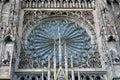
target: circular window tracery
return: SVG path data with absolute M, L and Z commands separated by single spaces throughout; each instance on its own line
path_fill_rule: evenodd
M 92 46 L 91 43 L 91 39 L 87 32 L 79 25 L 74 22 L 70 21 L 71 20 L 59 19 L 53 19 L 51 20 L 50 20 L 43 22 L 35 27 L 30 33 L 27 39 L 27 54 L 31 55 L 34 60 L 37 61 L 39 62 L 37 63 L 44 65 L 44 66 L 48 66 L 48 58 L 50 55 L 51 66 L 53 66 L 54 56 L 54 52 L 55 52 L 57 61 L 56 62 L 57 66 L 59 65 L 60 61 L 58 59 L 60 58 L 59 51 L 60 49 L 61 51 L 61 55 L 62 57 L 61 62 L 63 67 L 65 67 L 65 52 L 67 53 L 67 57 L 68 67 L 69 67 L 72 65 L 68 62 L 71 61 L 71 56 L 74 60 L 73 63 L 75 68 L 76 67 L 81 66 L 81 64 L 86 63 L 87 59 L 88 58 L 90 54 L 92 54 L 91 50 Z M 60 44 L 60 48 L 59 46 Z

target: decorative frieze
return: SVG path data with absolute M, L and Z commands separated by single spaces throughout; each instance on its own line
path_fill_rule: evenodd
M 21 73 L 17 74 L 17 78 L 14 80 L 48 80 L 48 75 L 46 73 L 42 74 L 43 73 L 35 74 L 31 73 L 33 74 L 25 73 L 27 74 L 23 73 L 25 74 L 19 74 Z M 91 73 L 83 73 L 85 74 L 81 73 L 77 75 L 76 73 L 73 74 L 75 75 L 74 80 L 108 80 L 106 79 L 105 79 L 105 75 L 104 74 L 100 74 L 96 73 L 97 74 Z M 58 80 L 61 79 L 59 80 L 64 79 L 65 79 L 64 75 L 62 74 L 59 75 L 61 76 L 56 79 Z M 69 75 L 67 80 L 73 80 L 71 76 L 70 75 L 72 74 Z M 55 79 L 52 77 L 52 73 L 51 76 L 50 80 L 57 80 Z M 77 71 L 77 73 L 78 73 L 78 72 Z M 79 77 L 78 78 L 78 76 L 79 76 Z M 42 77 L 43 77 L 43 78 L 42 79 Z M 116 79 L 115 78 L 115 80 L 116 80 Z
M 95 8 L 95 4 L 96 0 L 22 0 L 21 2 L 22 8 L 55 8 L 59 9 L 60 8 L 71 8 L 76 9 L 74 8 L 87 9 L 94 9 Z
M 89 21 L 93 26 L 95 22 L 94 21 L 93 15 L 92 11 L 47 11 L 33 10 L 24 10 L 24 18 L 23 25 L 25 25 L 31 21 L 37 21 L 35 20 L 40 19 L 54 16 L 67 16 L 72 17 L 78 19 L 82 18 L 82 17 L 86 19 L 88 21 Z M 33 24 L 35 23 L 30 23 Z
M 106 80 L 104 74 L 81 74 L 80 76 L 80 80 Z

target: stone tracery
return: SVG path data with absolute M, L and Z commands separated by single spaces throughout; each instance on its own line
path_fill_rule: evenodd
M 25 56 L 23 57 L 24 58 L 20 57 L 20 63 L 18 69 L 38 69 L 42 70 L 42 68 L 46 68 L 48 73 L 48 78 L 50 79 L 49 75 L 52 73 L 56 76 L 56 70 L 59 69 L 60 65 L 60 60 L 54 60 L 56 59 L 54 58 L 59 59 L 59 56 L 61 55 L 55 55 L 51 52 L 49 53 L 52 53 L 52 57 L 50 56 L 51 54 L 46 56 L 46 57 L 40 56 L 39 54 L 39 50 L 34 51 L 35 49 L 35 45 L 33 48 L 31 47 L 32 51 L 29 52 L 33 52 L 33 53 L 29 54 L 28 48 L 27 46 L 28 42 L 31 46 L 31 43 L 33 46 L 34 44 L 29 41 L 31 41 L 33 42 L 36 39 L 41 39 L 37 42 L 41 41 L 40 40 L 46 39 L 45 36 L 40 38 L 40 35 L 38 35 L 38 33 L 42 34 L 41 37 L 43 34 L 44 32 L 49 31 L 46 33 L 52 33 L 50 34 L 56 33 L 56 36 L 58 36 L 58 28 L 59 24 L 62 25 L 64 25 L 59 28 L 63 31 L 67 31 L 66 34 L 70 32 L 71 33 L 77 33 L 79 34 L 78 37 L 79 40 L 77 40 L 77 37 L 73 38 L 73 42 L 76 39 L 78 42 L 78 46 L 80 43 L 80 45 L 84 43 L 84 40 L 87 45 L 91 45 L 90 46 L 88 49 L 84 47 L 82 48 L 85 49 L 85 53 L 83 54 L 78 50 L 78 52 L 74 53 L 76 51 L 71 51 L 75 54 L 71 54 L 70 52 L 74 46 L 77 47 L 78 47 L 75 43 L 73 47 L 72 45 L 69 51 L 67 49 L 66 53 L 70 56 L 68 56 L 64 53 L 65 49 L 64 44 L 65 41 L 64 38 L 61 38 L 61 48 L 63 52 L 61 54 L 65 56 L 62 56 L 63 61 L 61 62 L 62 66 L 63 69 L 67 69 L 65 71 L 66 76 L 70 77 L 71 74 L 73 78 L 74 76 L 74 71 L 72 70 L 68 70 L 70 69 L 77 68 L 75 69 L 86 68 L 90 68 L 88 69 L 95 68 L 102 68 L 100 58 L 99 51 L 98 53 L 96 41 L 95 39 L 96 37 L 94 30 L 93 31 L 94 23 L 92 19 L 93 17 L 91 13 L 91 11 L 66 11 L 68 12 L 62 11 L 42 11 L 26 11 L 25 9 L 25 14 L 30 12 L 30 15 L 32 13 L 32 18 L 28 19 L 27 19 L 25 15 L 24 22 L 25 20 L 24 26 L 23 41 L 23 49 L 20 50 L 23 51 L 20 56 Z M 59 39 L 55 39 L 56 45 L 55 47 L 58 47 L 59 44 L 58 43 Z M 55 41 L 50 39 L 50 44 L 52 41 L 52 44 L 54 43 L 54 42 Z M 74 21 L 75 18 L 79 20 L 79 22 Z M 56 54 L 58 54 L 59 50 L 60 49 L 56 50 Z M 38 58 L 34 57 L 37 55 L 41 57 Z M 77 55 L 79 53 L 80 56 L 81 54 L 81 58 L 79 55 L 79 59 Z M 49 47 L 46 47 L 45 50 L 47 50 L 47 48 L 51 47 L 50 45 Z M 47 37 L 53 36 L 49 34 Z M 89 16 L 85 16 L 86 14 L 90 14 L 89 15 Z M 88 36 L 87 32 L 91 33 Z M 67 24 L 68 25 L 67 28 L 65 28 Z M 52 47 L 53 49 L 54 47 L 54 45 L 52 45 Z M 82 46 L 81 45 L 80 51 L 81 51 Z M 35 53 L 35 55 L 30 55 L 34 53 Z M 66 48 L 68 45 L 69 44 L 66 44 Z M 55 24 L 55 20 L 56 21 L 56 25 L 53 24 Z M 52 29 L 52 25 L 54 25 L 53 28 Z M 52 32 L 50 31 L 53 29 L 54 29 Z M 36 54 L 36 51 L 38 52 L 38 54 Z M 73 36 L 75 35 L 71 35 L 71 37 Z M 25 61 L 25 65 L 23 64 Z M 34 37 L 35 39 L 31 39 L 33 38 Z M 69 42 L 69 38 L 68 41 L 66 42 Z M 71 44 L 72 42 L 68 43 Z M 92 16 L 90 17 L 89 17 L 90 15 Z M 84 35 L 81 34 L 85 33 L 84 34 Z M 84 39 L 82 38 L 83 36 L 84 38 Z M 44 46 L 46 44 L 45 42 Z M 83 43 L 80 42 L 82 41 Z M 26 58 L 28 57 L 29 59 Z M 42 57 L 44 58 L 43 60 Z M 55 65 L 50 65 L 53 64 Z M 80 29 L 80 33 L 79 31 Z M 47 40 L 43 40 L 45 41 Z M 40 44 L 36 44 L 38 45 Z M 40 45 L 42 45 L 41 43 Z M 44 54 L 43 52 L 42 54 Z M 27 61 L 27 65 L 26 63 Z M 45 73 L 44 71 L 43 73 Z M 70 71 L 70 75 L 69 73 Z M 67 17 L 68 16 L 70 17 Z M 27 21 L 28 20 L 30 21 Z M 30 37 L 31 35 L 31 38 Z M 39 47 L 40 49 L 40 46 Z M 95 55 L 97 56 L 94 56 Z M 67 58 L 68 57 L 70 58 Z M 41 58 L 41 61 L 40 59 Z M 69 62 L 71 63 L 68 63 Z
M 74 67 L 91 67 L 92 63 L 93 62 L 88 62 L 88 66 L 87 64 L 87 60 L 86 59 L 91 57 L 90 61 L 95 61 L 98 59 L 96 55 L 92 60 L 92 56 L 89 56 L 93 54 L 94 53 L 88 50 L 92 49 L 91 40 L 89 36 L 88 38 L 88 35 L 84 29 L 80 28 L 78 24 L 76 24 L 73 22 L 66 20 L 60 20 L 54 19 L 56 20 L 49 21 L 49 20 L 44 23 L 44 22 L 36 27 L 29 35 L 26 42 L 28 47 L 27 46 L 26 53 L 27 53 L 33 56 L 30 58 L 34 58 L 37 59 L 38 63 L 41 62 L 45 62 L 44 61 L 46 62 L 42 64 L 44 65 L 48 65 L 48 61 L 44 59 L 48 58 L 48 56 L 50 56 L 50 60 L 53 61 L 54 61 L 53 57 L 54 49 L 54 43 L 55 45 L 56 51 L 56 56 L 58 56 L 57 58 L 59 58 L 58 52 L 58 34 L 58 27 L 60 27 L 61 39 L 62 53 L 62 55 L 65 55 L 64 51 L 65 49 L 65 43 L 66 45 L 66 52 L 68 56 L 68 60 L 70 60 L 71 56 L 73 57 L 75 61 L 74 62 Z M 98 63 L 98 65 L 97 67 L 101 67 L 100 64 L 99 59 L 95 64 L 97 64 Z M 64 61 L 64 57 L 62 63 L 63 65 L 61 66 L 65 67 Z M 78 55 L 81 59 L 77 58 Z M 68 64 L 68 67 L 70 67 L 70 64 Z M 48 54 L 47 56 L 44 54 Z M 57 64 L 59 63 L 57 60 Z M 92 67 L 96 67 L 94 64 L 94 66 Z M 95 57 L 96 57 L 96 60 L 95 59 Z M 42 65 L 41 63 L 40 65 Z M 42 51 L 44 52 L 41 52 Z M 42 60 L 43 58 L 43 61 Z M 81 64 L 78 64 L 79 63 Z M 83 64 L 85 65 L 82 65 Z
M 111 69 L 117 66 L 120 61 L 119 51 L 119 47 L 117 35 L 119 35 L 116 30 L 116 26 L 113 21 L 111 11 L 115 11 L 114 3 L 120 6 L 119 0 L 109 0 L 108 5 L 109 3 L 112 9 L 113 10 L 109 11 L 106 0 L 11 0 L 7 1 L 10 6 L 10 10 L 6 9 L 7 7 L 6 2 L 4 4 L 2 0 L 0 0 L 0 21 L 1 19 L 0 25 L 2 33 L 0 35 L 2 35 L 0 40 L 2 45 L 0 47 L 4 48 L 5 44 L 2 44 L 4 39 L 7 35 L 11 35 L 15 41 L 14 51 L 12 53 L 16 64 L 10 63 L 10 65 L 5 65 L 1 64 L 1 53 L 3 58 L 4 55 L 7 61 L 9 59 L 2 49 L 0 56 L 0 78 L 1 76 L 1 70 L 6 73 L 3 75 L 7 75 L 10 71 L 11 65 L 13 69 L 13 76 L 14 80 L 54 80 L 58 79 L 79 80 L 111 80 L 114 74 L 114 70 Z M 60 23 L 61 26 L 59 32 L 57 27 Z M 101 28 L 102 37 L 98 35 L 100 34 L 95 32 L 100 32 Z M 102 60 L 105 53 L 107 60 Z M 68 36 L 63 36 L 62 32 L 66 32 L 65 34 Z M 115 70 L 116 73 L 120 72 L 120 71 L 116 71 L 117 67 Z M 56 32 L 55 36 L 51 35 Z M 63 25 L 70 25 L 67 27 Z M 104 65 L 103 61 L 107 64 Z M 48 27 L 42 27 L 46 25 Z M 3 68 L 4 66 L 9 68 Z M 11 58 L 10 62 L 13 61 Z M 5 10 L 5 15 L 3 14 Z M 59 23 L 58 25 L 55 23 Z M 70 34 L 69 36 L 66 34 Z M 97 1 L 97 6 L 96 4 Z M 20 15 L 19 13 L 20 10 Z M 107 77 L 106 75 L 107 72 Z

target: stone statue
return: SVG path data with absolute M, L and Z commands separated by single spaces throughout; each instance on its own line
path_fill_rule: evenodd
M 105 25 L 105 31 L 104 29 L 105 33 L 105 34 L 110 35 L 115 35 L 116 34 L 115 30 L 114 26 L 115 28 L 114 24 L 113 20 L 114 20 L 113 16 L 111 15 L 109 10 L 105 8 L 106 9 L 104 9 L 101 11 L 103 19 L 104 27 Z
M 110 53 L 112 60 L 113 64 L 114 63 L 120 62 L 120 55 L 118 55 L 115 51 L 111 50 Z
M 113 63 L 117 63 L 120 62 L 120 59 L 119 48 L 120 50 L 118 42 L 116 41 L 117 40 L 112 37 L 114 36 L 110 36 L 110 38 L 108 40 L 108 46 L 110 55 L 110 59 L 111 59 Z
M 8 51 L 6 51 L 5 55 L 4 55 L 2 60 L 3 64 L 4 64 L 8 65 L 10 61 L 10 52 Z

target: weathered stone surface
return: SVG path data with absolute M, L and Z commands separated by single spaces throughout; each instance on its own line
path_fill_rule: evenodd
M 120 36 L 120 0 L 0 0 L 0 80 L 6 79 L 17 80 L 62 80 L 60 79 L 69 80 L 119 80 L 120 78 L 120 40 L 119 42 Z

